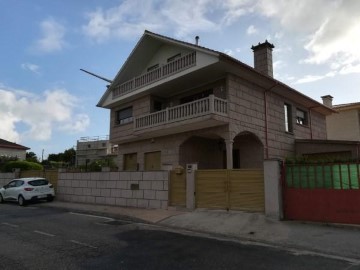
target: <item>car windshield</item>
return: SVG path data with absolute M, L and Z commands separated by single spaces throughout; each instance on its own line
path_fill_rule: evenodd
M 38 180 L 33 180 L 28 182 L 29 185 L 36 186 L 40 186 L 47 185 L 49 182 L 45 179 L 36 179 Z

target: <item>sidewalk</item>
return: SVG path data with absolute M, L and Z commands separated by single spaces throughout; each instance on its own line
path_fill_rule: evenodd
M 255 213 L 249 213 L 237 211 L 209 210 L 196 210 L 192 212 L 160 209 L 145 209 L 110 206 L 81 204 L 56 201 L 43 206 L 54 207 L 83 212 L 104 215 L 119 219 L 128 218 L 168 227 L 182 229 L 209 234 L 215 236 L 220 236 L 232 239 L 253 241 L 291 249 L 301 250 L 301 253 L 312 252 L 335 256 L 343 257 L 356 260 L 360 263 L 360 226 L 328 226 L 325 224 L 308 224 L 292 221 L 279 221 L 266 218 L 263 214 Z

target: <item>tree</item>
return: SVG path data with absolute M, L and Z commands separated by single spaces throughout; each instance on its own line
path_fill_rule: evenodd
M 66 165 L 73 166 L 75 163 L 76 152 L 74 148 L 70 148 L 61 153 L 55 154 L 49 154 L 47 161 L 50 162 L 52 162 L 65 163 Z
M 39 161 L 36 154 L 33 152 L 26 152 L 26 161 L 32 162 L 39 163 Z

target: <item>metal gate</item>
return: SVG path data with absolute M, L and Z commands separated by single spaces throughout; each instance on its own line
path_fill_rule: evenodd
M 200 170 L 196 171 L 196 187 L 196 207 L 199 208 L 226 209 L 259 212 L 264 212 L 264 181 L 263 170 L 259 169 L 242 169 L 238 170 Z
M 169 205 L 174 206 L 180 206 L 185 207 L 186 205 L 186 173 L 178 174 L 173 170 L 171 171 L 170 172 L 170 176 L 169 197 Z

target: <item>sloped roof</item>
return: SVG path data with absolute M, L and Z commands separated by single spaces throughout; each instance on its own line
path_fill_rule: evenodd
M 98 103 L 97 106 L 101 107 L 101 105 L 106 98 L 111 92 L 113 86 L 116 86 L 122 73 L 125 71 L 139 49 L 142 43 L 144 43 L 146 39 L 150 37 L 153 41 L 158 40 L 163 42 L 187 47 L 197 51 L 201 51 L 205 53 L 217 56 L 222 61 L 234 64 L 249 72 L 254 74 L 267 81 L 273 86 L 268 90 L 295 101 L 302 101 L 308 105 L 308 107 L 312 108 L 321 113 L 327 115 L 336 112 L 336 111 L 309 97 L 268 75 L 262 73 L 256 70 L 252 67 L 224 53 L 191 43 L 179 40 L 145 30 L 144 33 L 128 57 L 115 77 L 112 83 L 108 88 Z
M 333 106 L 332 108 L 338 111 L 345 110 L 360 109 L 360 102 L 356 102 L 354 103 L 350 103 L 334 105 Z
M 28 150 L 31 148 L 14 143 L 8 141 L 3 139 L 0 139 L 0 148 L 16 149 L 19 150 Z

